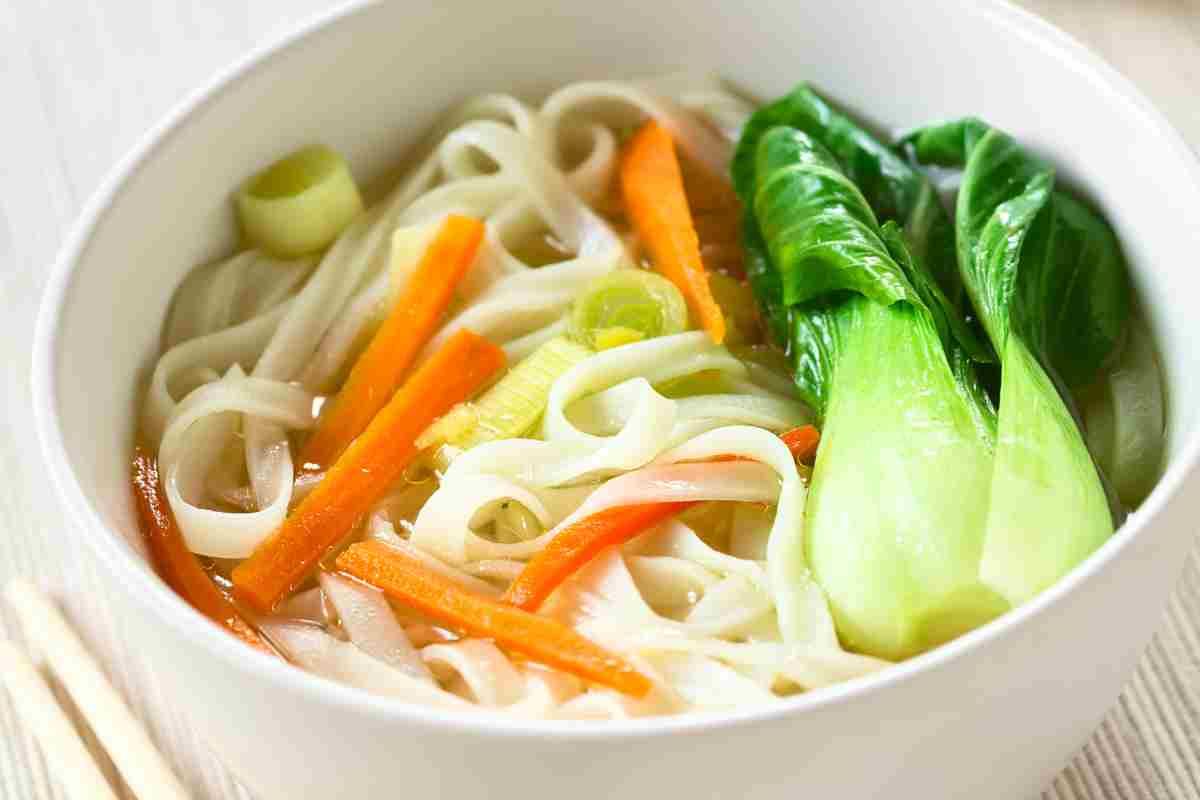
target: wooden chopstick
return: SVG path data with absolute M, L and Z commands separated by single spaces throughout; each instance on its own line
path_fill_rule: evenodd
M 28 641 L 35 645 L 89 724 L 134 795 L 141 800 L 187 800 L 188 794 L 121 697 L 107 680 L 97 663 L 51 601 L 29 581 L 18 579 L 9 584 L 6 591 L 7 599 L 17 615 Z M 60 746 L 61 729 L 54 728 L 56 739 L 41 742 L 47 756 L 51 758 L 51 749 Z M 111 788 L 108 795 L 90 793 L 71 794 L 72 798 L 111 797 Z M 16 688 L 9 686 L 15 700 L 29 688 L 23 684 Z M 17 705 L 46 705 L 42 700 L 21 699 Z M 51 694 L 46 690 L 44 699 L 57 708 Z M 54 714 L 33 707 L 34 714 Z
M 77 800 L 92 798 L 99 800 L 117 800 L 117 797 L 92 758 L 71 722 L 57 703 L 52 693 L 33 664 L 23 652 L 10 642 L 0 640 L 0 681 L 8 690 L 18 714 L 37 740 L 54 776 L 62 783 L 68 797 Z

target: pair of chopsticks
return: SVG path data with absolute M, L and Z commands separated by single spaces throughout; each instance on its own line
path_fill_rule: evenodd
M 28 581 L 18 579 L 8 586 L 5 593 L 19 620 L 27 641 L 36 647 L 42 659 L 61 683 L 108 753 L 129 788 L 139 800 L 186 800 L 188 795 L 142 727 L 50 599 Z M 36 738 L 45 757 L 71 800 L 117 800 L 116 794 L 92 758 L 80 736 L 28 655 L 11 642 L 0 639 L 0 683 L 6 687 L 19 714 Z

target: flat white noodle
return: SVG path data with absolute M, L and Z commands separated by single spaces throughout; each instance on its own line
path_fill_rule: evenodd
M 821 644 L 834 649 L 840 649 L 826 599 L 808 569 L 804 553 L 803 532 L 803 512 L 806 493 L 789 450 L 779 438 L 764 430 L 742 426 L 730 426 L 705 433 L 661 456 L 659 460 L 665 463 L 706 459 L 721 455 L 739 456 L 766 464 L 776 471 L 783 482 L 768 543 L 768 570 L 785 642 L 792 645 Z
M 718 574 L 740 576 L 756 586 L 765 594 L 771 594 L 770 580 L 762 562 L 743 558 L 721 552 L 704 542 L 691 527 L 678 520 L 671 520 L 628 544 L 625 549 L 628 553 L 679 558 L 704 567 Z M 738 507 L 761 508 L 763 503 L 775 503 L 781 495 L 776 475 L 768 473 L 771 477 L 759 479 L 774 482 L 775 494 L 769 499 L 757 499 L 748 495 L 742 498 L 727 498 L 743 500 Z M 677 470 L 687 466 L 703 469 L 711 469 L 710 465 L 680 465 L 672 465 Z M 738 466 L 753 466 L 764 472 L 770 469 L 764 465 L 750 463 Z M 778 513 L 772 509 L 768 514 L 769 523 Z
M 484 579 L 495 580 L 507 584 L 516 578 L 525 566 L 522 562 L 509 559 L 487 559 L 464 565 L 463 569 L 468 573 Z
M 770 599 L 744 581 L 738 601 L 753 597 L 744 608 L 731 605 L 718 611 L 710 610 L 705 619 L 677 621 L 655 613 L 641 594 L 620 553 L 610 549 L 571 580 L 549 602 L 548 610 L 588 636 L 626 654 L 653 650 L 659 640 L 681 638 L 707 639 L 738 635 L 752 620 L 770 610 Z
M 505 709 L 507 714 L 520 717 L 540 719 L 552 716 L 558 708 L 581 693 L 584 682 L 569 673 L 549 669 L 536 664 L 524 663 L 520 668 L 525 684 L 523 698 Z
M 681 710 L 678 701 L 664 696 L 661 692 L 653 692 L 646 698 L 633 698 L 610 689 L 593 688 L 567 701 L 557 708 L 550 716 L 560 719 L 591 720 L 618 720 L 665 714 Z
M 773 601 L 770 595 L 761 591 L 760 587 L 738 575 L 730 575 L 706 590 L 700 599 L 683 620 L 684 624 L 691 626 L 693 630 L 709 632 L 712 636 L 724 638 L 735 638 L 743 636 L 763 616 L 771 612 L 773 608 Z
M 650 658 L 651 662 L 657 667 L 664 680 L 695 710 L 722 710 L 751 707 L 778 702 L 776 696 L 739 672 L 715 659 L 700 655 L 685 653 L 662 653 Z
M 716 74 L 696 74 L 684 71 L 665 75 L 638 82 L 657 94 L 671 97 L 683 108 L 706 119 L 727 141 L 736 142 L 745 123 L 757 106 L 731 91 Z
M 185 341 L 201 337 L 239 324 L 270 310 L 294 294 L 308 276 L 315 261 L 310 258 L 291 260 L 277 260 L 255 250 L 246 250 L 222 262 L 216 262 L 194 270 L 179 288 L 165 324 L 164 348 L 168 350 Z
M 315 626 L 307 623 L 266 620 L 261 623 L 261 628 L 271 641 L 278 645 L 294 663 L 313 673 L 334 681 L 381 695 L 395 697 L 416 704 L 459 710 L 471 710 L 475 706 L 427 681 L 418 679 L 365 653 L 350 642 L 339 640 Z
M 254 364 L 291 306 L 289 301 L 238 325 L 183 342 L 173 347 L 161 356 L 155 366 L 147 393 L 142 419 L 143 432 L 152 443 L 159 444 L 166 429 L 167 421 L 183 395 L 179 388 L 182 377 L 199 369 L 209 370 L 218 377 L 235 364 Z
M 591 487 L 529 490 L 521 482 L 486 474 L 460 473 L 452 480 L 448 477 L 417 515 L 410 543 L 455 566 L 485 559 L 527 559 L 541 550 L 550 539 L 576 520 L 612 506 L 666 501 L 739 500 L 753 502 L 772 502 L 780 491 L 777 477 L 758 464 L 730 462 L 710 465 L 677 465 L 654 467 L 618 476 L 592 491 Z M 546 532 L 525 542 L 497 543 L 484 538 L 476 532 L 490 522 L 503 502 L 518 502 L 535 516 Z M 565 512 L 565 517 L 554 514 L 554 510 Z
M 490 641 L 473 639 L 445 644 L 433 644 L 421 649 L 421 656 L 439 676 L 443 683 L 450 680 L 450 674 L 456 674 L 469 691 L 470 699 L 482 706 L 496 708 L 511 705 L 521 700 L 525 693 L 525 679 L 504 653 Z
M 661 608 L 679 608 L 695 604 L 708 588 L 720 580 L 720 576 L 704 567 L 689 560 L 667 556 L 648 556 L 635 555 L 626 557 L 626 564 L 638 591 L 649 606 Z
M 732 556 L 739 559 L 765 562 L 767 557 L 767 547 L 772 524 L 772 512 L 768 509 L 743 503 L 734 509 L 731 525 L 729 549 Z
M 304 429 L 311 424 L 312 395 L 297 386 L 245 375 L 234 366 L 225 379 L 199 387 L 178 405 L 168 421 L 159 452 L 159 462 L 167 498 L 189 548 L 194 552 L 221 558 L 245 558 L 265 534 L 279 525 L 287 511 L 286 497 L 290 492 L 290 475 L 283 493 L 273 502 L 251 513 L 229 513 L 204 507 L 200 504 L 209 472 L 229 440 L 236 433 L 239 414 L 253 415 L 271 425 L 283 425 L 293 429 Z M 277 458 L 268 451 L 263 457 Z
M 654 653 L 673 653 L 698 655 L 716 659 L 746 674 L 765 676 L 767 685 L 782 683 L 805 689 L 812 689 L 868 674 L 887 666 L 887 662 L 846 652 L 823 643 L 807 645 L 788 645 L 774 634 L 763 640 L 754 637 L 753 626 L 745 627 L 745 641 L 731 641 L 716 634 L 718 626 L 685 620 L 681 622 L 662 617 L 652 610 L 633 579 L 625 561 L 616 549 L 609 549 L 570 580 L 550 601 L 550 611 L 587 636 L 629 657 L 642 655 L 653 658 Z M 738 602 L 735 596 L 726 599 Z
M 314 623 L 321 626 L 325 626 L 333 621 L 333 615 L 326 601 L 324 593 L 319 586 L 295 594 L 283 601 L 277 608 L 275 613 L 282 618 Z
M 318 576 L 321 589 L 336 609 L 341 626 L 355 646 L 367 654 L 420 680 L 432 682 L 431 674 L 394 615 L 388 602 L 380 591 L 363 583 L 322 571 Z
M 656 392 L 651 385 L 712 369 L 733 377 L 746 377 L 746 366 L 701 332 L 690 332 L 614 348 L 591 356 L 564 373 L 553 384 L 543 418 L 541 440 L 507 440 L 481 445 L 458 457 L 447 472 L 445 484 L 450 487 L 458 476 L 473 473 L 503 475 L 530 486 L 553 486 L 590 481 L 643 466 L 666 449 L 706 430 L 735 423 L 767 423 L 773 430 L 789 427 L 808 417 L 800 405 L 785 398 L 750 395 L 722 395 L 673 401 Z M 590 433 L 588 428 L 616 429 L 610 436 Z
M 666 128 L 684 151 L 713 174 L 728 179 L 728 166 L 731 155 L 731 144 L 699 122 L 675 101 L 666 96 L 656 94 L 649 88 L 624 82 L 608 81 L 573 83 L 552 93 L 543 104 L 541 111 L 552 137 L 556 137 L 560 128 L 571 113 L 599 105 L 622 105 L 626 107 L 626 115 L 617 118 L 618 124 L 629 119 L 628 111 L 640 112 L 637 116 L 650 116 Z

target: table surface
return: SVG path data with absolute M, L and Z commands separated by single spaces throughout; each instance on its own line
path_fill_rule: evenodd
M 303 19 L 337 4 L 326 0 L 208 0 L 73 0 L 68 13 L 54 0 L 0 0 L 0 94 L 5 110 L 0 136 L 7 156 L 0 160 L 0 302 L 9 322 L 0 345 L 0 362 L 9 364 L 0 395 L 0 511 L 0 585 L 14 575 L 34 575 L 57 595 L 197 799 L 216 800 L 250 797 L 204 747 L 135 655 L 120 649 L 121 627 L 104 600 L 108 590 L 68 524 L 42 473 L 29 413 L 29 351 L 36 308 L 51 260 L 74 217 L 103 176 L 149 126 L 191 90 L 249 48 L 278 37 Z M 1200 557 L 1194 553 L 1139 669 L 1095 736 L 1047 790 L 1048 798 L 1200 798 Z M 1200 143 L 1200 109 L 1191 90 L 1200 84 L 1200 0 L 1022 0 L 1022 4 L 1049 18 L 1094 47 L 1142 87 L 1192 141 Z M 7 697 L 0 693 L 0 798 L 62 798 L 32 740 L 21 729 Z M 16 637 L 13 618 L 0 611 L 0 628 Z M 119 785 L 110 763 L 104 769 Z

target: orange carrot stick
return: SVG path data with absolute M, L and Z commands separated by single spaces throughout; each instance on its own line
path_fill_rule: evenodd
M 577 521 L 554 536 L 542 551 L 529 561 L 509 587 L 501 600 L 533 613 L 559 585 L 608 547 L 621 544 L 697 503 L 689 501 L 655 503 L 607 508 Z
M 656 122 L 652 121 L 645 124 L 632 139 L 621 158 L 620 175 L 626 209 L 638 235 L 647 248 L 656 268 L 679 288 L 693 313 L 715 343 L 721 343 L 725 335 L 725 324 L 719 305 L 715 302 L 709 287 L 707 274 L 701 258 L 699 241 L 686 196 L 679 162 L 669 133 Z
M 150 552 L 152 562 L 157 573 L 177 594 L 199 612 L 249 645 L 272 655 L 277 655 L 240 614 L 214 583 L 188 548 L 171 512 L 160 481 L 155 457 L 140 445 L 135 451 L 132 467 L 132 485 L 142 534 Z
M 529 659 L 633 696 L 644 696 L 652 687 L 651 681 L 623 660 L 554 619 L 537 615 L 468 591 L 449 580 L 432 572 L 415 560 L 382 542 L 368 541 L 352 545 L 335 560 L 338 569 L 381 590 L 394 601 L 405 604 L 470 636 L 491 638 L 499 645 Z
M 366 427 L 395 391 L 402 377 L 434 333 L 458 285 L 475 258 L 484 234 L 483 222 L 470 218 L 450 214 L 412 273 L 386 319 L 365 350 L 356 361 L 342 389 L 329 403 L 318 425 L 305 444 L 298 460 L 301 469 L 318 471 L 330 465 Z
M 781 438 L 789 448 L 797 462 L 811 465 L 814 461 L 820 440 L 820 433 L 813 425 L 805 425 L 787 431 L 780 435 Z
M 459 331 L 408 379 L 362 433 L 350 445 L 313 490 L 270 537 L 233 571 L 234 597 L 259 613 L 267 613 L 288 593 L 304 581 L 327 550 L 345 538 L 359 520 L 418 455 L 416 439 L 425 428 L 459 402 L 464 401 L 505 364 L 504 351 L 468 330 Z

